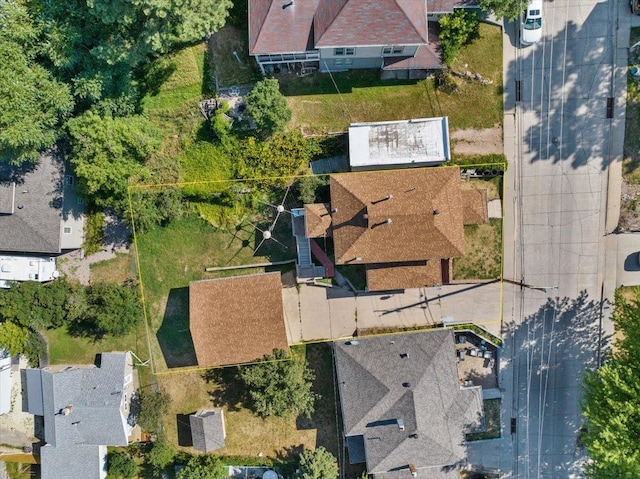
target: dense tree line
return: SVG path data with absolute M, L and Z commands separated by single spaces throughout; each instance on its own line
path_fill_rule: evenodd
M 615 297 L 613 320 L 617 333 L 612 354 L 602 367 L 586 374 L 584 384 L 585 394 L 583 399 L 582 408 L 585 424 L 580 439 L 581 443 L 587 448 L 590 458 L 586 472 L 590 478 L 599 479 L 640 477 L 640 387 L 640 289 L 636 288 L 631 299 L 627 299 L 618 291 Z
M 70 283 L 63 279 L 59 279 L 53 282 L 45 284 L 31 281 L 12 284 L 9 290 L 0 291 L 0 347 L 6 347 L 12 355 L 25 354 L 32 364 L 36 364 L 44 346 L 37 332 L 66 326 L 71 334 L 98 339 L 108 336 L 122 336 L 131 332 L 141 318 L 142 312 L 137 290 L 134 285 L 120 285 L 108 283 L 96 283 L 87 287 Z

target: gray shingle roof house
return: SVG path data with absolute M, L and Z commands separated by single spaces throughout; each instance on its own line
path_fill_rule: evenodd
M 88 445 L 69 446 L 62 448 L 58 448 L 47 445 L 40 448 L 41 474 L 41 479 L 105 479 L 107 476 L 107 447 Z
M 337 373 L 345 434 L 351 463 L 366 462 L 368 474 L 382 474 L 386 477 L 410 477 L 414 469 L 420 477 L 458 477 L 454 465 L 465 462 L 466 455 L 464 432 L 477 426 L 483 413 L 481 387 L 460 387 L 455 356 L 454 334 L 452 330 L 440 330 L 371 337 L 334 343 Z
M 56 470 L 56 464 L 65 464 L 64 456 L 69 461 L 86 449 L 77 449 L 80 446 L 126 446 L 134 425 L 131 415 L 131 401 L 134 394 L 134 373 L 131 353 L 127 352 L 101 353 L 97 365 L 75 366 L 55 366 L 38 369 L 24 369 L 24 394 L 26 403 L 26 412 L 44 417 L 44 440 L 47 444 L 45 455 L 41 457 L 42 470 Z M 86 469 L 84 478 L 103 477 L 98 469 Z M 69 477 L 64 469 L 58 469 L 58 473 L 48 477 Z M 97 449 L 91 448 L 86 450 L 93 454 Z
M 226 434 L 223 410 L 219 409 L 215 410 L 201 410 L 189 416 L 192 436 L 193 447 L 198 450 L 207 453 L 220 448 L 224 447 L 225 443 Z
M 57 255 L 64 251 L 81 248 L 83 239 L 83 206 L 79 203 L 73 185 L 73 175 L 65 175 L 64 164 L 54 151 L 43 154 L 38 164 L 30 167 L 25 166 L 20 169 L 11 168 L 8 164 L 0 167 L 0 253 L 40 254 Z
M 249 0 L 249 53 L 255 57 L 262 72 L 265 73 L 294 65 L 304 70 L 310 67 L 319 68 L 323 71 L 335 71 L 359 68 L 380 68 L 384 70 L 420 70 L 443 67 L 438 51 L 437 23 L 426 21 L 429 15 L 453 12 L 454 8 L 466 6 L 473 0 Z

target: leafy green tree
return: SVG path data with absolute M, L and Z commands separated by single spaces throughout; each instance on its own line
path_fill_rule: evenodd
M 39 358 L 46 350 L 46 345 L 38 333 L 26 327 L 14 323 L 10 321 L 5 321 L 0 324 L 0 347 L 7 349 L 11 355 L 23 354 L 27 359 L 30 365 L 37 367 L 39 363 Z
M 126 190 L 129 179 L 142 179 L 148 177 L 150 171 L 142 165 L 148 156 L 160 145 L 161 137 L 159 130 L 145 117 L 137 116 L 119 118 L 103 117 L 89 111 L 84 114 L 68 121 L 67 125 L 72 151 L 71 160 L 79 180 L 79 191 L 101 207 L 112 207 L 122 214 L 128 211 L 126 200 Z
M 235 152 L 236 164 L 238 171 L 237 176 L 245 178 L 272 178 L 281 180 L 282 185 L 289 184 L 291 176 L 296 176 L 306 169 L 312 156 L 319 150 L 316 142 L 305 139 L 299 130 L 275 134 L 266 140 L 261 142 L 252 137 L 242 142 L 234 142 L 228 151 Z
M 305 204 L 315 203 L 321 195 L 323 189 L 328 191 L 329 175 L 308 175 L 300 178 L 297 183 L 298 195 L 299 200 Z
M 444 63 L 448 66 L 450 66 L 462 46 L 469 43 L 479 36 L 479 22 L 477 14 L 473 10 L 457 9 L 453 13 L 445 15 L 439 20 L 441 45 Z
M 619 333 L 615 350 L 609 360 L 599 369 L 586 374 L 584 380 L 584 396 L 582 402 L 582 413 L 585 420 L 585 425 L 581 440 L 588 451 L 591 460 L 586 469 L 588 477 L 595 479 L 608 479 L 614 477 L 640 477 L 640 404 L 637 399 L 640 395 L 640 347 L 637 342 L 640 328 L 640 289 L 636 288 L 632 299 L 627 301 L 620 292 L 616 292 L 613 316 L 615 328 Z
M 243 382 L 251 398 L 254 412 L 261 417 L 275 416 L 286 417 L 303 415 L 310 418 L 315 409 L 315 403 L 320 397 L 312 391 L 312 383 L 315 377 L 305 358 L 295 355 L 288 359 L 284 350 L 274 350 L 272 355 L 265 355 L 263 362 L 253 365 L 238 368 L 238 376 Z
M 137 102 L 135 87 L 137 73 L 152 59 L 180 46 L 200 40 L 209 32 L 214 32 L 223 26 L 232 0 L 220 0 L 213 2 L 205 0 L 185 0 L 178 2 L 168 2 L 164 0 L 149 0 L 142 2 L 135 0 L 67 0 L 63 2 L 53 2 L 46 0 L 31 0 L 32 9 L 47 27 L 43 32 L 43 52 L 60 77 L 74 85 L 74 94 L 88 106 L 109 99 L 114 103 L 103 105 L 106 112 L 112 107 L 120 108 L 124 105 Z
M 139 413 L 137 422 L 144 431 L 149 432 L 156 432 L 162 416 L 168 412 L 170 401 L 169 395 L 161 390 L 156 391 L 142 391 L 138 397 L 139 405 Z
M 159 440 L 153 443 L 153 445 L 146 457 L 149 464 L 151 465 L 154 475 L 159 476 L 175 459 L 177 452 L 176 448 L 165 440 L 162 435 Z
M 279 83 L 277 79 L 263 79 L 257 83 L 251 91 L 247 94 L 245 98 L 247 105 L 246 113 L 255 121 L 259 133 L 263 135 L 268 135 L 274 132 L 283 131 L 291 118 L 291 111 L 286 104 L 286 100 L 279 89 Z
M 108 455 L 108 479 L 131 479 L 138 473 L 138 467 L 133 458 L 127 452 L 115 452 Z
M 73 306 L 72 286 L 64 278 L 45 284 L 33 281 L 14 283 L 10 289 L 0 292 L 0 318 L 22 326 L 38 329 L 58 328 L 64 324 L 68 317 L 68 313 L 72 310 Z
M 71 113 L 73 103 L 69 88 L 64 84 L 55 80 L 48 71 L 36 62 L 38 39 L 40 32 L 39 26 L 33 22 L 24 6 L 13 1 L 0 2 L 0 161 L 15 164 L 37 160 L 40 151 L 52 146 L 58 138 L 58 125 Z
M 190 458 L 184 469 L 180 470 L 176 476 L 176 479 L 221 479 L 226 477 L 224 467 L 221 461 L 217 456 L 207 455 L 195 455 Z
M 185 212 L 182 190 L 177 188 L 169 187 L 159 191 L 150 189 L 132 189 L 131 194 L 131 205 L 133 212 L 133 216 L 137 234 L 151 229 L 154 225 L 165 225 L 169 222 L 182 217 Z M 125 215 L 125 221 L 130 223 L 130 215 Z
M 306 450 L 302 452 L 299 459 L 300 465 L 300 479 L 337 479 L 339 471 L 338 467 L 337 460 L 333 455 L 322 446 L 314 450 Z
M 121 285 L 110 283 L 101 282 L 90 285 L 85 291 L 85 296 L 81 298 L 82 305 L 78 305 L 69 328 L 71 334 L 79 336 L 91 336 L 97 339 L 101 339 L 105 336 L 123 336 L 132 331 L 142 316 L 142 309 L 135 286 Z
M 478 0 L 478 5 L 484 12 L 496 14 L 494 15 L 499 18 L 506 17 L 508 20 L 513 21 L 517 20 L 524 12 L 526 8 L 527 2 L 519 0 Z

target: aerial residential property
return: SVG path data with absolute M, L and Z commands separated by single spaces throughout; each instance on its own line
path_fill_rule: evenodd
M 134 396 L 137 373 L 133 368 L 131 352 L 112 352 L 100 354 L 95 365 L 68 366 L 60 365 L 37 369 L 23 369 L 23 407 L 25 412 L 42 417 L 44 425 L 44 444 L 40 449 L 42 479 L 67 479 L 106 478 L 106 446 L 127 446 L 135 425 L 131 405 Z
M 369 68 L 376 68 L 388 73 L 413 77 L 424 75 L 425 70 L 442 68 L 444 63 L 440 60 L 437 15 L 453 12 L 454 7 L 464 6 L 465 2 L 449 1 L 397 0 L 374 1 L 366 0 L 249 0 L 249 53 L 255 58 L 262 73 L 276 73 L 285 68 L 296 68 L 303 74 L 310 69 L 319 69 L 324 72 Z
M 55 259 L 61 253 L 82 247 L 84 236 L 84 205 L 75 192 L 74 176 L 65 174 L 63 163 L 54 152 L 44 153 L 37 164 L 15 168 L 4 164 L 0 169 L 0 287 L 11 281 L 50 281 L 58 276 Z
M 199 366 L 219 366 L 240 364 L 256 361 L 268 354 L 272 354 L 274 349 L 288 350 L 288 342 L 285 327 L 282 300 L 282 286 L 279 272 L 196 281 L 189 283 L 189 319 L 191 336 Z
M 442 479 L 459 477 L 459 466 L 466 461 L 465 434 L 481 425 L 483 413 L 482 388 L 461 386 L 458 375 L 453 330 L 440 330 L 363 338 L 334 343 L 339 394 L 349 462 L 353 464 L 366 463 L 366 472 L 377 477 L 404 478 L 413 476 Z
M 367 285 L 369 291 L 396 290 L 448 284 L 452 277 L 451 260 L 465 255 L 464 224 L 485 224 L 488 220 L 486 190 L 462 189 L 459 167 L 431 169 L 427 168 L 335 174 L 330 175 L 331 207 L 324 204 L 304 206 L 309 215 L 308 235 L 333 238 L 336 265 L 366 265 Z

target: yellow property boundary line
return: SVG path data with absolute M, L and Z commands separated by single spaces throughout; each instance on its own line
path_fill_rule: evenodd
M 147 191 L 165 188 L 180 188 L 188 186 L 229 183 L 227 184 L 248 183 L 262 181 L 290 180 L 294 181 L 303 178 L 329 176 L 334 173 L 316 175 L 312 174 L 305 175 L 289 176 L 261 177 L 246 179 L 234 179 L 168 183 L 148 184 L 130 184 L 127 188 L 128 202 L 135 253 L 136 269 L 142 306 L 147 348 L 150 360 L 152 374 L 158 376 L 209 370 L 237 366 L 245 366 L 263 363 L 265 360 L 257 360 L 253 362 L 220 366 L 202 366 L 170 368 L 158 372 L 156 360 L 151 344 L 150 320 L 141 269 L 140 256 L 133 204 L 132 195 L 133 190 Z M 503 279 L 504 255 L 501 253 L 500 260 L 499 318 L 495 320 L 478 322 L 479 325 L 500 324 L 500 339 L 504 332 L 503 315 L 503 293 L 504 283 Z M 507 161 L 499 163 L 486 163 L 463 165 L 442 165 L 429 168 L 457 168 L 461 169 L 478 168 L 502 168 L 501 173 L 505 172 L 508 165 Z M 309 344 L 326 343 L 355 339 L 351 336 L 337 338 L 306 341 L 290 344 L 288 348 L 289 357 L 273 361 L 287 361 L 292 359 L 291 347 Z M 420 330 L 379 333 L 365 336 L 370 337 L 394 334 L 404 334 L 428 330 L 448 329 L 451 327 L 445 327 L 428 328 Z M 502 252 L 504 252 L 504 214 L 502 214 L 501 223 L 501 236 Z M 503 204 L 506 188 L 503 174 L 501 205 L 504 212 Z M 378 170 L 380 173 L 394 170 Z M 357 174 L 361 172 L 349 172 L 346 174 Z M 478 180 L 484 180 L 480 176 Z

